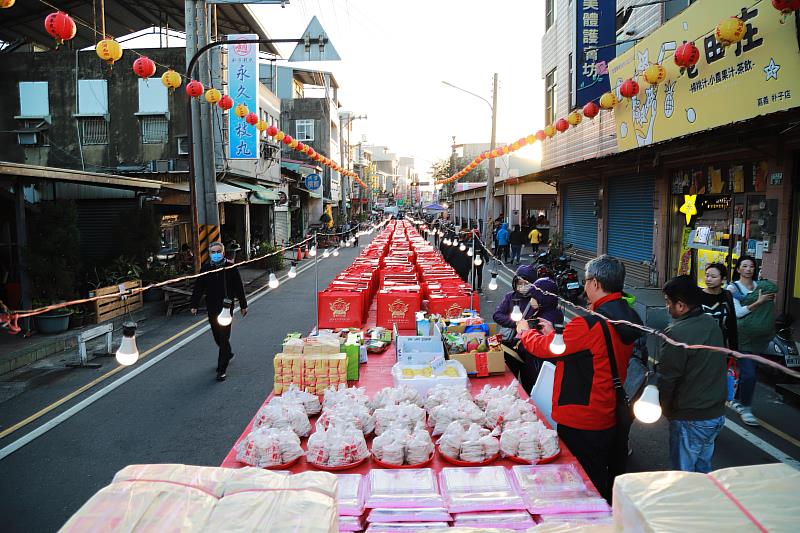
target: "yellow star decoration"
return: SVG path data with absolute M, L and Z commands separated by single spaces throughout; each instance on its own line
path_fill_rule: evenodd
M 697 215 L 698 213 L 696 206 L 696 202 L 697 194 L 693 195 L 685 194 L 684 196 L 685 200 L 683 205 L 679 209 L 680 212 L 685 214 L 686 218 L 686 226 L 690 225 L 691 217 Z

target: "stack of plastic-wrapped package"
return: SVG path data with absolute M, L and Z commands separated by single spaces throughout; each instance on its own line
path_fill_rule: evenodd
M 390 465 L 419 465 L 428 461 L 434 452 L 434 445 L 427 429 L 422 423 L 410 430 L 405 424 L 396 423 L 390 426 L 372 441 L 372 453 L 377 460 Z
M 497 437 L 490 431 L 476 424 L 472 424 L 465 430 L 460 421 L 453 421 L 448 425 L 447 429 L 438 441 L 440 453 L 452 459 L 473 463 L 481 463 L 493 459 L 498 455 L 500 448 L 500 443 Z

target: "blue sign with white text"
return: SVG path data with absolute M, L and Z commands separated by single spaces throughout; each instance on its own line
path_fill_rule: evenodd
M 574 106 L 581 107 L 590 101 L 597 101 L 603 93 L 609 91 L 608 70 L 608 62 L 615 57 L 616 2 L 612 0 L 574 0 L 576 28 L 575 37 L 576 42 L 573 80 L 575 89 L 572 102 Z
M 315 173 L 311 173 L 305 177 L 305 185 L 307 189 L 311 191 L 315 191 L 321 187 L 322 183 L 321 176 Z
M 234 105 L 244 104 L 250 112 L 258 114 L 258 79 L 257 44 L 229 44 L 228 49 L 228 73 L 229 95 L 234 101 Z M 258 133 L 255 127 L 247 123 L 244 118 L 240 118 L 233 113 L 229 111 L 229 159 L 257 159 L 259 154 L 258 147 Z M 252 39 L 257 39 L 259 35 L 251 34 L 228 35 L 230 41 Z

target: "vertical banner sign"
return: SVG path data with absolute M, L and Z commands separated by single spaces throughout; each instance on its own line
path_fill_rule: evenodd
M 228 75 L 229 93 L 235 104 L 244 104 L 250 112 L 258 113 L 258 77 L 257 44 L 229 44 L 228 49 Z M 229 114 L 229 159 L 258 159 L 258 137 L 256 128 L 248 124 L 244 118 L 240 118 L 231 110 Z M 251 34 L 235 34 L 227 36 L 230 41 L 252 39 L 257 39 L 259 35 Z
M 608 77 L 608 62 L 615 57 L 615 47 L 616 3 L 605 0 L 574 0 L 576 32 L 573 74 L 573 106 L 581 107 L 590 101 L 598 99 L 609 88 Z

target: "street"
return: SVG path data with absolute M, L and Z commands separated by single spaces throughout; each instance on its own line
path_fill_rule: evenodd
M 60 527 L 93 493 L 108 483 L 117 471 L 130 463 L 179 463 L 217 466 L 272 388 L 272 358 L 288 331 L 309 332 L 315 324 L 313 262 L 306 260 L 296 280 L 285 280 L 276 290 L 254 292 L 246 319 L 236 315 L 231 343 L 237 356 L 229 368 L 227 382 L 215 382 L 216 349 L 203 317 L 184 314 L 174 317 L 174 328 L 142 332 L 141 352 L 193 324 L 200 324 L 160 348 L 140 362 L 83 393 L 0 441 L 2 449 L 89 397 L 97 400 L 0 461 L 0 508 L 7 532 L 53 531 Z M 769 386 L 759 385 L 754 412 L 772 427 L 751 428 L 743 425 L 731 410 L 728 425 L 720 437 L 714 459 L 714 468 L 772 462 L 783 460 L 797 466 L 795 459 L 800 458 L 800 410 L 782 404 Z M 100 370 L 69 370 L 50 382 L 5 402 L 0 417 L 3 430 L 114 367 L 113 359 Z M 668 470 L 667 424 L 663 419 L 650 427 L 636 422 L 631 439 L 630 471 Z M 343 248 L 339 256 L 319 261 L 319 282 L 323 287 L 354 258 L 359 249 Z M 510 283 L 503 273 L 498 291 L 484 290 L 481 301 L 482 315 L 488 319 Z M 101 396 L 103 390 L 164 353 L 168 355 L 127 382 Z

